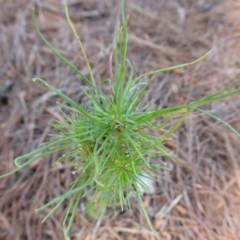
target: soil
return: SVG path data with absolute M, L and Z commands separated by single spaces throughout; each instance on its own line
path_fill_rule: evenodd
M 151 85 L 149 94 L 144 98 L 145 102 L 153 101 L 159 108 L 190 102 L 214 92 L 235 81 L 240 79 L 240 2 L 232 0 L 194 0 L 178 0 L 174 1 L 152 0 L 128 0 L 126 10 L 130 17 L 128 58 L 134 66 L 136 75 L 149 71 L 194 60 L 211 49 L 211 55 L 201 62 L 193 66 L 157 75 Z M 14 169 L 13 158 L 32 151 L 49 138 L 52 131 L 48 123 L 56 119 L 61 120 L 60 106 L 55 103 L 62 100 L 40 84 L 31 82 L 33 77 L 41 77 L 79 103 L 87 100 L 80 89 L 85 83 L 57 58 L 38 36 L 31 17 L 31 10 L 34 5 L 37 12 L 37 22 L 41 31 L 53 46 L 87 75 L 87 68 L 77 43 L 65 18 L 63 5 L 56 0 L 29 1 L 25 0 L 0 0 L 0 164 L 0 175 Z M 144 195 L 144 204 L 155 228 L 162 240 L 240 240 L 240 139 L 224 125 L 203 114 L 193 114 L 185 121 L 172 140 L 167 143 L 177 161 L 170 162 L 172 170 L 159 173 L 160 183 L 156 184 L 154 193 Z M 64 231 L 62 224 L 67 205 L 61 205 L 46 222 L 41 223 L 42 219 L 51 209 L 40 212 L 34 211 L 49 200 L 67 191 L 73 177 L 67 161 L 54 167 L 50 164 L 59 156 L 56 154 L 50 157 L 38 160 L 29 167 L 0 181 L 0 240 L 62 240 Z M 84 46 L 95 76 L 98 82 L 109 77 L 109 57 L 111 53 L 114 34 L 119 16 L 119 0 L 69 0 L 70 15 Z M 69 239 L 82 240 L 150 240 L 154 239 L 137 201 L 132 200 L 133 209 L 124 211 L 108 209 L 105 217 L 100 219 L 89 217 L 85 214 L 86 197 L 79 208 Z M 240 132 L 240 94 L 208 105 L 204 107 L 233 126 L 236 130 Z

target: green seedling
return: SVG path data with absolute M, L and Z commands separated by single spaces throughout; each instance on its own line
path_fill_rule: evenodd
M 159 109 L 148 104 L 142 107 L 142 98 L 146 93 L 154 75 L 179 68 L 186 67 L 197 63 L 209 55 L 210 51 L 195 61 L 146 73 L 136 77 L 134 73 L 133 68 L 127 58 L 128 34 L 128 19 L 124 13 L 124 1 L 122 1 L 122 21 L 115 37 L 115 42 L 113 54 L 113 71 L 108 82 L 111 89 L 111 96 L 105 95 L 95 81 L 89 62 L 80 39 L 69 17 L 67 4 L 65 8 L 67 20 L 80 45 L 81 50 L 86 61 L 89 73 L 87 77 L 61 54 L 46 40 L 37 27 L 34 8 L 32 14 L 35 27 L 40 37 L 54 53 L 90 86 L 82 89 L 91 103 L 88 107 L 76 103 L 56 88 L 39 78 L 34 78 L 33 81 L 43 84 L 62 98 L 67 104 L 61 104 L 64 121 L 57 121 L 51 126 L 59 133 L 52 136 L 52 140 L 43 144 L 40 148 L 23 156 L 17 157 L 14 161 L 16 168 L 0 177 L 2 178 L 8 176 L 28 166 L 37 159 L 42 159 L 47 156 L 64 150 L 64 155 L 60 156 L 54 164 L 71 158 L 70 166 L 74 169 L 76 178 L 72 183 L 69 190 L 62 195 L 50 201 L 37 210 L 43 210 L 53 205 L 53 208 L 42 221 L 44 221 L 70 196 L 70 201 L 63 224 L 67 226 L 65 236 L 68 236 L 81 200 L 85 195 L 92 196 L 87 208 L 89 213 L 97 213 L 102 216 L 107 208 L 120 206 L 122 210 L 126 206 L 131 207 L 131 195 L 137 196 L 140 205 L 151 229 L 158 240 L 159 238 L 152 225 L 142 201 L 142 189 L 148 188 L 141 177 L 143 176 L 157 181 L 159 172 L 167 168 L 160 164 L 152 163 L 151 159 L 161 156 L 165 156 L 172 159 L 170 151 L 165 147 L 165 142 L 173 137 L 174 133 L 188 116 L 195 111 L 203 112 L 225 124 L 231 130 L 238 134 L 231 126 L 215 116 L 198 108 L 200 106 L 239 93 L 238 82 L 232 84 L 220 91 L 188 104 Z M 168 124 L 171 119 L 174 119 L 174 124 L 169 129 Z M 75 114 L 74 119 L 67 114 L 70 110 Z

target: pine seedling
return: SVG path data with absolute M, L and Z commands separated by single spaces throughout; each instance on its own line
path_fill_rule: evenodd
M 37 210 L 43 210 L 51 206 L 54 206 L 43 220 L 44 221 L 69 197 L 70 201 L 63 224 L 67 226 L 65 236 L 68 236 L 81 200 L 86 195 L 91 196 L 91 200 L 88 204 L 87 209 L 90 214 L 97 213 L 103 217 L 106 208 L 120 206 L 123 211 L 125 206 L 131 207 L 131 195 L 137 196 L 140 205 L 150 227 L 158 240 L 159 238 L 152 225 L 142 201 L 142 189 L 148 189 L 141 177 L 146 177 L 157 181 L 159 172 L 167 168 L 160 164 L 152 163 L 151 160 L 163 156 L 172 159 L 170 151 L 164 145 L 166 141 L 170 139 L 185 119 L 194 111 L 201 111 L 223 123 L 233 131 L 240 136 L 233 128 L 222 120 L 198 108 L 200 106 L 239 93 L 238 82 L 232 84 L 220 91 L 187 104 L 160 109 L 150 106 L 150 104 L 142 105 L 142 100 L 154 75 L 195 64 L 205 58 L 210 52 L 193 62 L 149 72 L 137 77 L 134 76 L 133 68 L 127 59 L 128 33 L 128 19 L 124 13 L 124 1 L 122 1 L 122 18 L 121 25 L 118 29 L 115 39 L 112 76 L 109 80 L 109 86 L 111 90 L 111 96 L 105 95 L 95 81 L 89 62 L 80 39 L 69 17 L 67 3 L 65 7 L 67 20 L 73 32 L 79 43 L 81 50 L 86 61 L 90 77 L 85 76 L 82 72 L 63 56 L 46 40 L 37 27 L 34 8 L 32 14 L 35 27 L 40 37 L 53 52 L 59 58 L 85 81 L 89 84 L 88 88 L 81 88 L 91 102 L 89 107 L 76 103 L 56 88 L 39 78 L 34 78 L 33 81 L 41 83 L 61 97 L 67 104 L 61 104 L 63 121 L 57 121 L 51 126 L 59 133 L 52 136 L 52 140 L 43 144 L 40 148 L 28 154 L 16 158 L 14 162 L 16 166 L 14 170 L 1 176 L 5 177 L 28 166 L 37 159 L 41 159 L 54 153 L 65 152 L 54 164 L 61 162 L 67 159 L 71 159 L 70 165 L 76 173 L 76 177 L 67 192 L 43 205 Z M 174 118 L 175 122 L 171 128 L 167 127 L 168 122 Z M 67 114 L 68 110 L 75 114 L 74 119 Z

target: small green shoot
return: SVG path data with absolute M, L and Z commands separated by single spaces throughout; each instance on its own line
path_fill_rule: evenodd
M 65 154 L 59 157 L 55 164 L 71 157 L 71 166 L 76 172 L 76 179 L 66 193 L 50 201 L 37 210 L 44 210 L 50 206 L 54 206 L 43 220 L 44 222 L 67 198 L 71 197 L 64 221 L 64 225 L 68 225 L 64 236 L 68 236 L 81 200 L 86 194 L 92 198 L 87 208 L 89 213 L 97 212 L 93 209 L 101 209 L 98 214 L 104 214 L 106 208 L 120 206 L 122 210 L 126 206 L 131 207 L 130 195 L 135 194 L 139 200 L 140 205 L 150 227 L 158 240 L 158 235 L 154 230 L 142 201 L 141 188 L 148 189 L 139 176 L 146 176 L 154 180 L 158 179 L 159 172 L 166 166 L 151 163 L 151 159 L 161 156 L 172 158 L 170 152 L 165 146 L 166 140 L 170 139 L 186 118 L 194 111 L 200 111 L 223 123 L 239 136 L 236 130 L 222 120 L 197 107 L 239 93 L 239 82 L 232 84 L 220 91 L 188 104 L 161 109 L 156 109 L 148 105 L 141 107 L 141 101 L 152 79 L 147 78 L 160 73 L 188 66 L 199 62 L 209 55 L 210 51 L 195 61 L 146 73 L 135 78 L 132 67 L 127 58 L 128 34 L 127 26 L 129 18 L 124 17 L 124 1 L 122 1 L 122 26 L 118 28 L 114 49 L 112 80 L 108 80 L 112 92 L 112 96 L 105 95 L 97 85 L 81 41 L 69 17 L 67 3 L 65 7 L 67 20 L 79 44 L 88 68 L 90 79 L 86 76 L 54 48 L 44 37 L 39 30 L 36 21 L 34 8 L 32 14 L 34 25 L 40 37 L 55 54 L 60 59 L 70 67 L 81 78 L 89 84 L 89 88 L 81 88 L 92 103 L 87 107 L 76 103 L 56 88 L 39 78 L 34 78 L 33 81 L 43 84 L 48 88 L 58 94 L 68 105 L 61 104 L 63 110 L 62 115 L 65 120 L 64 122 L 55 122 L 52 126 L 59 133 L 52 136 L 52 140 L 31 153 L 18 157 L 14 161 L 16 168 L 0 177 L 2 178 L 14 173 L 28 166 L 37 159 L 41 159 L 54 153 L 64 150 Z M 170 129 L 166 128 L 168 121 L 178 118 Z M 71 118 L 66 112 L 71 111 L 75 113 L 75 118 Z M 156 120 L 161 121 L 160 126 Z

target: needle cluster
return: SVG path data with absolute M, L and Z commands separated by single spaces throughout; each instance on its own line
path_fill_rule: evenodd
M 43 144 L 40 148 L 28 154 L 15 159 L 16 169 L 0 177 L 9 175 L 26 167 L 37 159 L 41 159 L 54 153 L 65 152 L 54 164 L 69 158 L 71 166 L 76 173 L 76 177 L 67 192 L 44 205 L 39 210 L 45 209 L 55 204 L 44 220 L 48 218 L 67 198 L 71 197 L 64 222 L 67 226 L 66 236 L 68 235 L 81 200 L 86 195 L 91 195 L 91 201 L 89 205 L 90 212 L 96 212 L 96 209 L 101 209 L 101 215 L 106 207 L 115 207 L 120 204 L 122 210 L 125 205 L 131 207 L 130 196 L 136 194 L 150 226 L 153 229 L 141 200 L 142 190 L 149 188 L 142 180 L 143 176 L 157 181 L 160 170 L 166 168 L 160 164 L 151 164 L 151 159 L 161 156 L 171 157 L 170 153 L 164 144 L 173 134 L 192 111 L 201 111 L 219 120 L 214 116 L 198 108 L 201 105 L 215 101 L 240 92 L 236 87 L 240 83 L 235 83 L 218 92 L 188 104 L 161 109 L 148 105 L 143 106 L 141 99 L 146 92 L 153 76 L 159 73 L 194 64 L 206 57 L 208 53 L 193 62 L 146 73 L 135 78 L 133 69 L 127 58 L 128 30 L 127 32 L 128 19 L 124 14 L 124 1 L 122 7 L 122 26 L 118 28 L 114 49 L 112 78 L 108 81 L 112 96 L 105 95 L 97 85 L 80 39 L 69 17 L 67 5 L 65 9 L 68 22 L 79 43 L 88 67 L 90 78 L 87 77 L 70 62 L 54 49 L 41 33 L 36 25 L 35 14 L 33 9 L 33 18 L 35 26 L 41 38 L 59 58 L 89 84 L 88 88 L 82 88 L 91 103 L 87 107 L 76 103 L 56 88 L 39 78 L 34 78 L 33 82 L 40 82 L 60 96 L 65 102 L 62 106 L 62 115 L 65 121 L 57 121 L 51 126 L 59 133 L 52 135 L 52 141 Z M 178 117 L 174 125 L 170 128 L 165 128 L 170 119 Z M 66 113 L 70 111 L 75 114 L 74 119 Z M 239 134 L 226 123 L 227 127 Z

